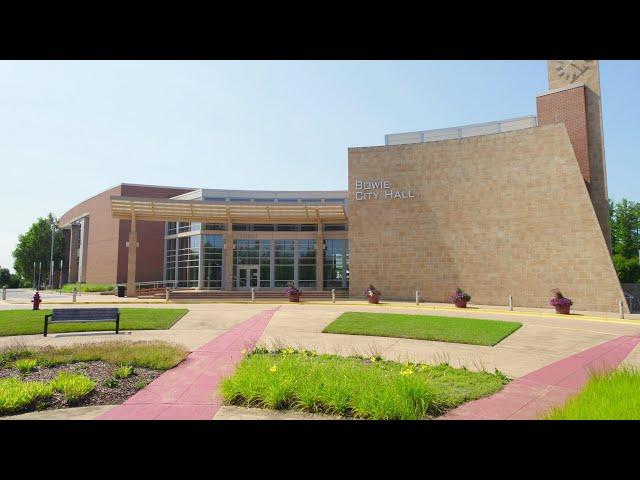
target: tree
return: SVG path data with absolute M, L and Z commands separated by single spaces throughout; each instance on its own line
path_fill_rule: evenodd
M 609 199 L 609 207 L 613 260 L 616 271 L 621 282 L 625 283 L 640 282 L 640 203 L 623 199 L 617 203 Z
M 49 278 L 52 233 L 51 235 L 51 225 L 57 225 L 57 220 L 51 213 L 45 218 L 39 218 L 31 226 L 25 234 L 19 235 L 17 248 L 13 251 L 14 263 L 14 269 L 17 275 L 23 278 L 27 284 L 32 285 L 34 276 L 34 261 L 35 263 L 37 272 L 40 261 L 42 266 L 41 275 L 41 283 L 46 282 Z M 62 230 L 56 229 L 54 237 L 54 267 L 58 266 L 62 257 L 63 245 L 63 239 Z
M 18 275 L 12 275 L 8 268 L 2 268 L 0 265 L 0 287 L 16 288 L 20 286 L 20 279 Z

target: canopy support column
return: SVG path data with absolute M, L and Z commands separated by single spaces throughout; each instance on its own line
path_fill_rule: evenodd
M 129 235 L 127 280 L 126 297 L 136 297 L 136 265 L 137 243 L 137 236 L 135 212 L 132 209 L 131 216 L 131 226 Z

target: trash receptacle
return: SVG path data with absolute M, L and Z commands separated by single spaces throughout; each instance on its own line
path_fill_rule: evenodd
M 126 287 L 123 285 L 118 285 L 117 288 L 117 297 L 125 297 L 125 291 Z

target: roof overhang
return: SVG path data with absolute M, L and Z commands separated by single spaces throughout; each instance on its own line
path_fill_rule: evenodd
M 208 201 L 196 201 L 139 197 L 111 196 L 111 211 L 114 218 L 129 220 L 134 216 L 136 220 L 159 221 L 174 221 L 207 222 L 213 223 L 230 221 L 238 223 L 295 223 L 338 222 L 347 220 L 344 204 L 315 204 L 293 203 L 282 204 L 267 202 L 232 203 Z

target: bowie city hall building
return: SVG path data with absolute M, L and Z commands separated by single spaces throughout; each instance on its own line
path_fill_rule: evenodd
M 127 295 L 140 295 L 146 285 L 174 287 L 173 296 L 204 298 L 244 295 L 252 288 L 258 296 L 280 295 L 290 281 L 306 292 L 307 297 L 328 295 L 332 289 L 342 296 L 361 297 L 368 284 L 374 284 L 387 299 L 412 299 L 418 289 L 424 301 L 443 302 L 457 285 L 471 293 L 477 304 L 504 305 L 510 294 L 517 306 L 546 307 L 552 287 L 561 289 L 580 310 L 617 311 L 624 294 L 612 264 L 598 60 L 560 60 L 547 62 L 549 90 L 536 97 L 536 115 L 474 125 L 387 135 L 383 146 L 348 148 L 348 191 L 247 191 L 120 184 L 73 207 L 60 218 L 65 240 L 62 282 L 115 283 L 127 285 Z

